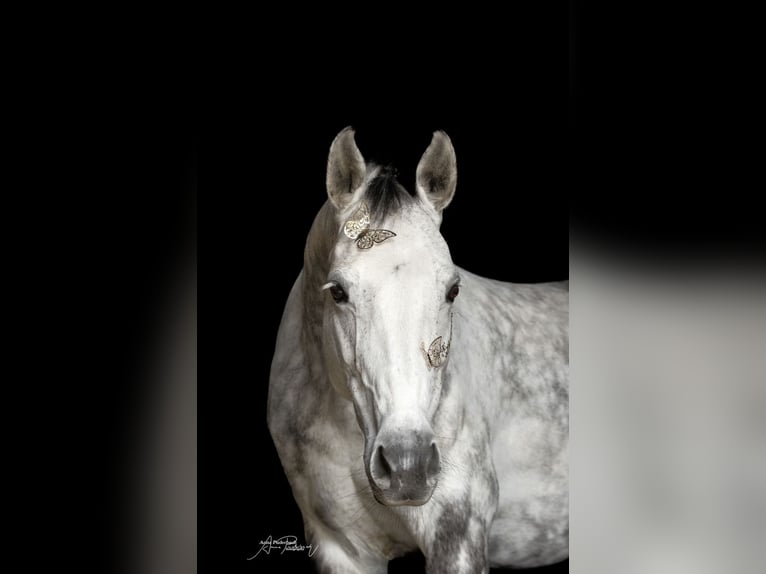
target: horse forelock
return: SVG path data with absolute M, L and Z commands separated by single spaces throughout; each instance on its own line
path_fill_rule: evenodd
M 367 203 L 372 217 L 377 220 L 381 220 L 398 212 L 403 206 L 413 204 L 415 200 L 414 196 L 397 180 L 397 170 L 391 166 L 378 167 L 376 166 L 371 178 L 368 182 L 362 199 Z

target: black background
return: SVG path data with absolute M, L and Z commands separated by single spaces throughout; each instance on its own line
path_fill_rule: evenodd
M 332 138 L 348 124 L 356 129 L 356 141 L 365 159 L 398 167 L 403 185 L 413 190 L 415 168 L 435 129 L 445 129 L 454 143 L 458 160 L 458 185 L 455 199 L 446 211 L 442 230 L 456 264 L 478 274 L 515 283 L 567 280 L 569 260 L 570 122 L 574 121 L 567 14 L 563 13 L 517 13 L 506 28 L 477 35 L 478 51 L 472 54 L 452 47 L 447 33 L 438 46 L 425 46 L 412 54 L 412 64 L 422 64 L 421 73 L 403 77 L 400 62 L 371 59 L 361 63 L 305 54 L 291 66 L 259 60 L 257 87 L 239 94 L 235 101 L 252 96 L 252 105 L 221 109 L 202 142 L 200 157 L 201 218 L 200 407 L 200 566 L 215 571 L 238 572 L 312 571 L 305 554 L 259 556 L 248 562 L 266 536 L 297 535 L 303 540 L 302 522 L 267 430 L 265 413 L 269 371 L 277 329 L 288 293 L 301 268 L 304 241 L 316 213 L 326 199 L 324 182 L 327 155 Z M 422 556 L 392 562 L 390 572 L 423 571 Z M 537 571 L 564 571 L 568 563 Z

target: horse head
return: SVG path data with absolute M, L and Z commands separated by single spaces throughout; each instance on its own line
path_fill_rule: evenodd
M 454 196 L 457 175 L 455 152 L 447 134 L 436 131 L 417 168 L 415 193 L 410 195 L 396 179 L 395 171 L 366 163 L 356 145 L 353 130 L 347 127 L 337 135 L 330 148 L 326 181 L 333 224 L 326 280 L 322 286 L 322 344 L 325 366 L 333 387 L 342 398 L 353 402 L 356 417 L 365 439 L 364 465 L 375 499 L 386 506 L 421 505 L 429 500 L 438 481 L 441 464 L 440 452 L 432 425 L 439 406 L 452 340 L 452 317 L 460 279 L 446 243 L 439 230 L 443 212 Z

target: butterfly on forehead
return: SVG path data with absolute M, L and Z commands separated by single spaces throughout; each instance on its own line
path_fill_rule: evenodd
M 363 249 L 369 249 L 375 245 L 395 236 L 396 233 L 383 229 L 370 229 L 370 215 L 369 210 L 366 204 L 363 202 L 359 208 L 345 224 L 344 229 L 344 234 L 351 239 L 355 239 L 358 248 Z

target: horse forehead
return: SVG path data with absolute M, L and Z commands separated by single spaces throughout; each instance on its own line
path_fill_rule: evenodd
M 348 270 L 351 276 L 361 278 L 368 276 L 377 276 L 403 272 L 410 269 L 412 265 L 419 263 L 424 270 L 443 263 L 442 258 L 431 250 L 424 246 L 401 240 L 399 236 L 395 236 L 382 243 L 374 245 L 367 249 L 361 249 L 351 240 L 340 239 L 343 244 L 336 248 L 333 267 Z
M 394 287 L 406 287 L 410 288 L 422 283 L 431 284 L 439 275 L 441 270 L 446 266 L 444 261 L 435 258 L 429 250 L 414 246 L 401 247 L 394 249 L 393 244 L 389 250 L 380 249 L 377 253 L 368 253 L 360 254 L 352 265 L 356 270 L 359 281 L 371 287 L 387 288 Z

